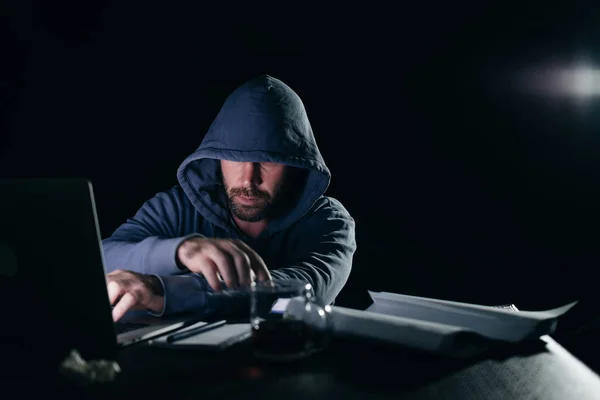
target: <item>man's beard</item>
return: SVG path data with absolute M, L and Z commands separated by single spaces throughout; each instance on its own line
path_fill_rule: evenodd
M 228 188 L 225 184 L 225 187 L 229 208 L 233 215 L 242 221 L 249 222 L 257 222 L 270 216 L 272 207 L 271 196 L 267 193 L 254 188 Z M 255 203 L 251 205 L 247 204 L 242 204 L 235 198 L 240 195 L 254 198 L 256 199 Z
M 227 203 L 232 214 L 240 220 L 246 222 L 257 222 L 267 218 L 274 218 L 285 212 L 289 202 L 293 202 L 294 194 L 299 195 L 303 191 L 293 189 L 298 186 L 304 186 L 304 181 L 301 179 L 306 179 L 306 174 L 301 173 L 305 170 L 293 169 L 286 171 L 283 179 L 273 189 L 273 194 L 271 195 L 267 192 L 262 191 L 257 188 L 232 188 L 228 187 L 223 178 L 222 171 L 220 171 L 221 179 L 224 186 Z M 234 198 L 240 195 L 257 198 L 256 204 L 250 205 L 243 204 Z

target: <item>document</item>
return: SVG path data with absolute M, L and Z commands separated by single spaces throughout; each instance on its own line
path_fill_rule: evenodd
M 374 302 L 367 310 L 375 313 L 382 314 L 458 327 L 465 331 L 470 331 L 491 339 L 501 340 L 511 342 L 518 342 L 552 333 L 556 326 L 558 317 L 564 314 L 576 304 L 576 301 L 554 309 L 543 311 L 516 311 L 509 309 L 413 296 L 383 292 L 368 292 Z
M 374 302 L 366 311 L 333 306 L 330 313 L 334 334 L 368 338 L 455 357 L 470 357 L 488 349 L 495 343 L 517 343 L 528 340 L 534 340 L 553 333 L 558 323 L 558 319 L 578 302 L 570 303 L 558 308 L 545 311 L 516 311 L 515 307 L 494 307 L 383 292 L 369 292 Z

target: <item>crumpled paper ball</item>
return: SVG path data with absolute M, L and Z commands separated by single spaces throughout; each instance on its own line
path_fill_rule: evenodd
M 119 366 L 115 361 L 101 360 L 93 360 L 88 362 L 82 358 L 77 350 L 72 350 L 66 358 L 60 363 L 59 370 L 60 377 L 72 383 L 84 386 L 96 383 L 101 383 L 113 381 L 121 370 Z

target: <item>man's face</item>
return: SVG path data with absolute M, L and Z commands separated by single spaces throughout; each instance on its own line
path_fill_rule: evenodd
M 230 209 L 233 214 L 242 221 L 251 222 L 256 222 L 268 217 L 274 203 L 280 196 L 280 190 L 285 180 L 287 168 L 284 164 L 268 163 L 237 162 L 225 160 L 221 160 L 221 169 L 223 181 L 227 195 Z

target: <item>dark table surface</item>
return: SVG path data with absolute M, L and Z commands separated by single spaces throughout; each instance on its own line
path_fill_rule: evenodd
M 600 399 L 600 377 L 567 351 L 552 338 L 546 336 L 535 342 L 499 350 L 478 359 L 458 360 L 347 338 L 335 338 L 327 349 L 300 362 L 272 364 L 259 361 L 252 357 L 250 342 L 246 341 L 220 352 L 163 349 L 141 344 L 122 349 L 117 360 L 122 370 L 114 382 L 90 388 L 65 390 L 64 394 L 80 398 L 177 398 L 201 399 L 212 398 L 313 399 L 317 398 L 366 399 L 390 398 L 399 399 L 562 399 Z

